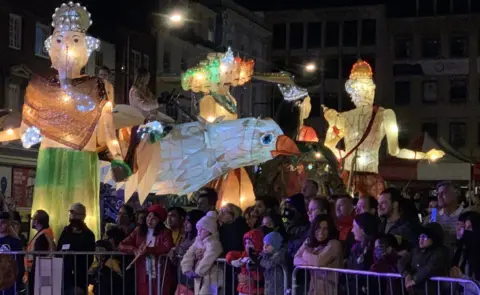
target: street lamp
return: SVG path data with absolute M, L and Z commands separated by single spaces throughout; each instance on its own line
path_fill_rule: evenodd
M 170 24 L 174 25 L 178 25 L 182 23 L 183 23 L 184 19 L 184 15 L 181 13 L 177 11 L 176 12 L 172 12 L 172 13 L 168 15 L 168 19 L 170 23 Z
M 313 63 L 311 62 L 305 65 L 305 70 L 308 72 L 314 72 L 316 69 L 316 65 Z

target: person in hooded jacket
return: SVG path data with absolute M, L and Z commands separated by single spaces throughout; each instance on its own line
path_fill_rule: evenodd
M 443 245 L 444 237 L 444 232 L 442 226 L 437 223 L 430 223 L 425 226 L 419 237 L 418 247 L 401 259 L 398 266 L 400 272 L 405 281 L 405 286 L 410 294 L 425 294 L 432 295 L 437 294 L 437 283 L 428 281 L 429 278 L 434 277 L 448 276 L 449 270 L 449 249 Z
M 305 199 L 303 194 L 295 194 L 285 200 L 285 207 L 282 213 L 283 217 L 287 218 L 286 225 L 286 230 L 288 238 L 288 256 L 289 264 L 292 265 L 294 256 L 305 240 L 308 234 L 309 224 L 307 212 L 305 204 Z
M 264 233 L 259 229 L 252 229 L 243 236 L 244 246 L 244 252 L 236 251 L 227 252 L 226 261 L 233 266 L 241 269 L 238 278 L 237 290 L 240 295 L 245 294 L 245 295 L 262 294 L 264 293 L 264 280 L 263 273 L 259 265 L 259 256 L 263 249 L 263 243 Z
M 279 232 L 273 231 L 265 235 L 263 242 L 263 250 L 260 256 L 260 266 L 264 269 L 265 289 L 265 295 L 278 295 L 283 294 L 285 289 L 284 282 L 283 272 L 281 267 L 284 266 L 286 255 L 286 250 L 283 246 L 283 237 Z

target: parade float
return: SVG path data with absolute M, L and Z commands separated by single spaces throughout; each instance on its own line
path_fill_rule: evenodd
M 299 157 L 278 157 L 259 166 L 254 177 L 255 191 L 257 195 L 288 196 L 301 192 L 302 184 L 308 179 L 314 180 L 319 186 L 319 194 L 326 195 L 345 193 L 345 188 L 338 174 L 336 160 L 332 153 L 320 141 L 314 128 L 305 125 L 305 121 L 309 118 L 312 107 L 307 87 L 298 86 L 292 74 L 285 72 L 279 73 L 259 73 L 254 75 L 255 79 L 276 84 L 283 98 L 276 113 L 275 120 L 287 136 L 294 138 L 301 153 Z
M 394 111 L 374 104 L 375 88 L 372 69 L 366 61 L 359 60 L 353 66 L 348 80 L 345 85 L 346 90 L 355 106 L 352 110 L 341 112 L 324 107 L 324 116 L 329 125 L 324 145 L 332 151 L 338 160 L 339 167 L 342 171 L 342 178 L 350 194 L 368 195 L 376 197 L 384 190 L 385 184 L 382 176 L 378 173 L 379 159 L 379 151 L 382 141 L 386 136 L 388 152 L 391 156 L 403 159 L 434 161 L 444 156 L 444 152 L 432 148 L 427 152 L 415 151 L 399 147 L 398 138 L 399 129 Z M 338 149 L 337 145 L 343 138 L 345 150 Z

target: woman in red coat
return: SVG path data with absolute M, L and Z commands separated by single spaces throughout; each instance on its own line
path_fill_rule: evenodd
M 162 285 L 162 290 L 161 294 L 165 295 L 170 294 L 170 283 L 171 279 L 174 274 L 167 264 L 168 260 L 166 256 L 174 245 L 171 231 L 164 226 L 164 224 L 167 214 L 165 209 L 160 205 L 154 205 L 148 208 L 148 214 L 146 219 L 146 223 L 139 226 L 123 241 L 119 244 L 119 250 L 125 253 L 134 254 L 140 258 L 135 261 L 136 273 L 137 295 L 149 295 L 149 279 L 151 280 L 152 294 L 157 294 L 157 283 L 159 279 Z M 160 259 L 160 268 L 157 267 Z

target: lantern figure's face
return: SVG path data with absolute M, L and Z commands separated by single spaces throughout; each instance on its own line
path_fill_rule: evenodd
M 58 31 L 56 30 L 52 36 L 49 51 L 49 53 L 53 68 L 60 72 L 66 72 L 68 77 L 70 73 L 80 73 L 81 69 L 87 64 L 88 60 L 87 42 L 85 33 L 70 31 Z
M 375 85 L 372 79 L 354 79 L 356 80 L 349 79 L 346 83 L 346 90 L 356 107 L 369 106 L 373 105 L 375 93 Z

